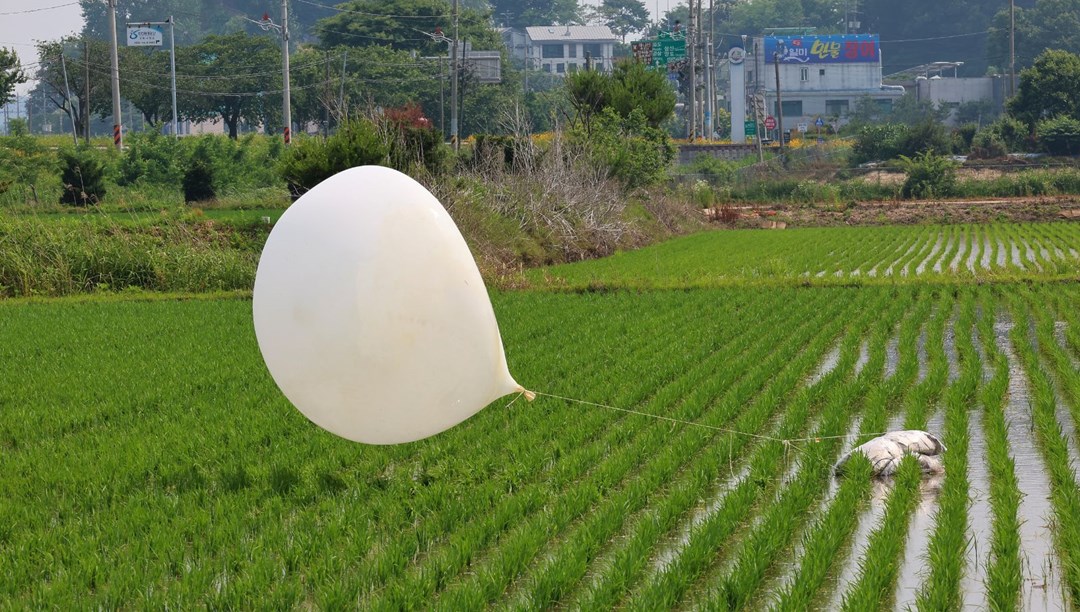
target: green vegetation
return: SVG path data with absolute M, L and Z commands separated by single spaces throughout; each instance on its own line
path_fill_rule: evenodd
M 612 287 L 644 287 L 665 288 L 746 285 L 833 285 L 965 283 L 1007 279 L 1076 280 L 1080 271 L 1080 232 L 1074 223 L 1047 224 L 824 228 L 809 228 L 766 233 L 754 229 L 695 234 L 641 250 L 620 253 L 604 259 L 529 271 L 526 276 L 534 285 L 562 288 Z M 998 250 L 999 244 L 1009 250 L 1008 256 Z
M 1054 550 L 1071 597 L 1076 597 L 1076 480 L 1067 458 L 1075 437 L 1060 419 L 1080 416 L 1080 384 L 1074 364 L 1080 353 L 1074 226 L 1002 224 L 782 232 L 717 232 L 577 266 L 537 271 L 582 290 L 492 292 L 511 369 L 531 389 L 637 411 L 635 415 L 541 396 L 534 404 L 499 402 L 446 433 L 409 445 L 373 448 L 340 440 L 312 425 L 287 403 L 267 375 L 252 335 L 249 301 L 231 296 L 181 301 L 143 293 L 91 298 L 0 302 L 0 374 L 8 383 L 0 399 L 1 495 L 12 503 L 0 505 L 0 600 L 8 607 L 240 606 L 254 600 L 274 606 L 471 609 L 491 606 L 654 609 L 671 607 L 808 609 L 835 601 L 853 609 L 887 607 L 893 603 L 912 516 L 922 492 L 916 467 L 908 463 L 879 500 L 864 461 L 850 462 L 847 477 L 833 482 L 832 465 L 843 449 L 895 424 L 925 428 L 943 413 L 946 474 L 935 508 L 917 603 L 937 609 L 966 604 L 961 579 L 968 572 L 987 583 L 986 607 L 1013 609 L 1033 571 L 1019 563 L 1019 492 L 1013 452 L 1038 452 L 1048 467 Z M 1032 381 L 1036 449 L 1014 449 L 1005 390 L 1017 367 Z M 986 463 L 991 485 L 989 540 L 976 542 L 977 566 L 968 563 L 970 464 Z M 106 222 L 137 251 L 171 252 L 150 237 L 183 242 L 184 236 L 154 236 L 155 219 L 134 216 Z M 878 273 L 878 282 L 816 287 L 836 266 Z M 184 260 L 208 286 L 162 285 L 163 290 L 232 288 L 212 275 L 228 265 Z M 51 219 L 55 244 L 79 243 L 89 217 Z M 982 261 L 984 242 L 993 269 L 969 285 L 949 262 Z M 1016 360 L 996 349 L 994 326 L 1011 317 Z M 206 227 L 223 233 L 209 243 L 242 239 L 243 219 Z M 733 256 L 742 250 L 775 263 L 772 278 Z M 856 527 L 876 503 L 883 511 L 867 531 Z M 987 456 L 968 456 L 973 435 L 984 438 Z M 857 566 L 849 583 L 836 582 L 846 563 Z M 78 258 L 59 248 L 37 258 Z M 89 245 L 87 253 L 108 253 L 107 245 Z M 35 229 L 29 222 L 4 236 Z

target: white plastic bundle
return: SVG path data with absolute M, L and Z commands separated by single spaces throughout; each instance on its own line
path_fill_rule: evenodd
M 937 437 L 927 432 L 918 430 L 906 430 L 886 433 L 881 436 L 874 438 L 855 448 L 841 457 L 834 467 L 836 473 L 841 474 L 846 463 L 854 454 L 859 453 L 867 457 L 872 466 L 874 476 L 889 476 L 895 473 L 902 459 L 909 455 L 915 458 L 925 474 L 938 474 L 944 471 L 941 455 L 947 448 Z

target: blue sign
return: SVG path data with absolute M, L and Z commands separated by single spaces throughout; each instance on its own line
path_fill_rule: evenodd
M 818 117 L 815 121 L 815 126 L 820 127 L 824 126 L 824 120 L 820 117 Z
M 869 34 L 858 34 L 854 35 L 819 35 L 781 36 L 764 37 L 764 50 L 767 63 L 772 64 L 777 58 L 780 63 L 878 63 L 880 59 L 880 49 L 878 36 Z

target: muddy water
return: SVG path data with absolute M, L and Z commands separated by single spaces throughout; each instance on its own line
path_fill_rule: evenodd
M 897 371 L 899 359 L 899 335 L 894 335 L 887 341 L 884 369 L 884 379 L 890 379 Z
M 917 360 L 918 364 L 917 379 L 917 383 L 923 382 L 927 376 L 928 370 L 927 335 L 928 331 L 924 325 L 920 331 L 917 343 Z
M 908 526 L 907 544 L 905 546 L 896 588 L 896 609 L 906 609 L 913 606 L 920 586 L 929 571 L 929 564 L 926 555 L 933 531 L 934 519 L 938 506 L 938 497 L 944 481 L 944 474 L 928 478 L 924 478 L 920 484 L 920 501 L 913 514 Z M 940 437 L 943 431 L 944 417 L 943 410 L 939 409 L 934 412 L 924 430 Z
M 941 273 L 944 265 L 945 265 L 945 258 L 950 251 L 959 239 L 956 235 L 955 230 L 949 233 L 946 243 L 939 258 L 935 262 L 932 269 L 934 273 Z
M 1033 430 L 1030 389 L 1021 365 L 1008 337 L 1013 325 L 1011 321 L 1000 315 L 994 326 L 997 346 L 1006 355 L 1009 366 L 1008 397 L 1005 408 L 1009 443 L 1015 462 L 1018 483 L 1022 497 L 1019 507 L 1021 552 L 1024 580 L 1021 597 L 1024 609 L 1065 610 L 1058 559 L 1053 554 L 1051 524 L 1053 514 L 1049 498 L 1050 486 L 1046 473 L 1046 468 L 1037 448 Z
M 869 361 L 869 348 L 867 340 L 863 340 L 860 346 L 859 354 L 854 367 L 854 375 L 859 376 Z M 1061 338 L 1065 338 L 1063 334 Z
M 1020 240 L 1026 252 L 1026 258 L 1031 265 L 1037 270 L 1041 270 L 1041 265 L 1039 264 L 1035 249 L 1025 240 Z
M 961 584 L 964 609 L 985 609 L 987 604 L 986 596 L 985 575 L 993 517 L 990 502 L 990 487 L 986 444 L 983 425 L 983 412 L 974 405 L 969 413 L 969 428 L 968 467 L 970 507 L 969 512 L 970 545 L 967 551 L 965 572 Z M 992 379 L 993 371 L 985 356 L 978 332 L 973 330 L 973 341 L 982 369 L 983 382 Z
M 999 269 L 1005 267 L 1008 259 L 1008 250 L 1002 238 L 998 237 L 996 240 L 997 246 L 997 252 L 996 265 Z
M 822 362 L 819 366 L 817 370 L 810 378 L 807 386 L 813 386 L 819 382 L 837 367 L 841 356 L 841 347 L 838 344 L 829 350 L 824 357 Z
M 1060 347 L 1067 353 L 1074 368 L 1075 369 L 1080 370 L 1080 359 L 1070 351 L 1067 345 L 1066 336 L 1067 322 L 1063 321 L 1056 321 L 1054 324 L 1054 336 Z
M 984 269 L 990 269 L 991 265 L 992 249 L 993 248 L 991 242 L 989 235 L 984 232 L 983 239 L 983 246 L 980 265 Z
M 955 341 L 955 317 L 949 321 L 944 331 L 943 344 L 946 357 L 948 370 L 947 379 L 950 384 L 956 381 L 959 377 L 960 372 L 959 363 L 959 357 Z
M 970 272 L 974 273 L 976 264 L 979 260 L 980 252 L 979 233 L 977 228 L 972 233 L 970 247 L 971 247 L 969 255 L 967 259 L 966 266 Z
M 775 580 L 762 591 L 769 593 L 779 593 L 787 589 L 795 578 L 798 569 L 801 563 L 805 544 L 804 539 L 799 537 L 791 553 L 779 561 Z M 831 478 L 827 492 L 812 516 L 819 517 L 824 515 L 828 510 L 839 489 L 841 481 L 839 478 Z M 862 417 L 857 415 L 853 420 L 844 438 L 839 457 L 849 452 L 854 448 L 858 435 Z M 807 528 L 807 532 L 814 528 L 813 524 Z
M 960 262 L 964 260 L 964 256 L 967 250 L 967 248 L 970 242 L 970 238 L 965 230 L 960 238 L 957 251 L 953 259 L 949 265 L 949 269 L 954 272 L 959 268 Z
M 920 275 L 924 273 L 926 268 L 929 264 L 941 250 L 943 245 L 944 239 L 943 235 L 939 232 L 935 243 L 931 250 L 915 268 L 915 274 Z
M 911 244 L 906 251 L 905 251 L 893 260 L 883 274 L 885 276 L 889 276 L 893 274 L 894 268 L 899 261 L 911 254 L 920 244 L 920 239 L 916 238 Z
M 987 604 L 985 582 L 986 561 L 992 525 L 992 513 L 989 497 L 989 478 L 987 460 L 987 450 L 983 430 L 983 417 L 980 410 L 974 408 L 969 415 L 969 430 L 968 467 L 970 508 L 969 509 L 969 535 L 970 543 L 967 553 L 966 569 L 961 584 L 964 609 L 985 609 Z
M 873 488 L 868 508 L 863 511 L 858 518 L 858 522 L 852 536 L 849 552 L 846 557 L 841 557 L 842 564 L 831 592 L 829 603 L 822 609 L 829 610 L 840 610 L 844 593 L 856 582 L 859 575 L 860 563 L 866 553 L 870 535 L 882 520 L 888 495 L 892 488 L 892 481 L 874 479 Z
M 1022 260 L 1021 251 L 1019 245 L 1011 240 L 1009 242 L 1012 265 L 1025 270 L 1025 266 Z
M 737 468 L 730 468 L 726 465 L 722 466 L 722 480 L 718 487 L 714 489 L 706 502 L 697 506 L 693 509 L 689 522 L 683 526 L 673 535 L 665 537 L 657 547 L 658 551 L 652 561 L 651 568 L 652 574 L 659 574 L 665 571 L 672 562 L 676 560 L 683 550 L 688 544 L 695 530 L 720 509 L 724 497 L 727 492 L 745 480 L 749 473 L 749 462 L 744 462 L 742 466 Z

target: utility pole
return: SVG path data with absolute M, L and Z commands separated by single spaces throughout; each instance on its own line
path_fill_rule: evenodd
M 1009 72 L 1010 76 L 1008 92 L 1009 97 L 1015 95 L 1016 80 L 1015 61 L 1015 0 L 1010 0 L 1010 31 L 1009 35 L 1010 53 L 1010 68 Z
M 64 77 L 65 91 L 65 108 L 72 122 L 72 132 L 73 142 L 76 147 L 78 144 L 78 138 L 75 119 L 71 109 L 71 95 L 66 64 L 65 56 L 61 47 L 61 57 L 62 69 Z M 62 129 L 62 119 L 61 121 L 61 131 Z
M 689 68 L 688 107 L 688 141 L 693 142 L 696 137 L 696 129 L 697 123 L 696 118 L 696 59 L 694 51 L 694 38 L 696 34 L 696 25 L 694 5 L 694 0 L 689 0 L 689 26 L 686 35 L 686 44 Z
M 84 38 L 84 53 L 85 75 L 84 90 L 87 110 L 87 119 L 84 125 L 84 140 L 85 144 L 89 145 L 90 141 L 89 113 L 90 93 L 90 63 L 88 39 Z
M 458 66 L 458 0 L 453 0 L 452 7 L 453 31 L 453 38 L 451 46 L 451 117 L 450 134 L 452 147 L 456 152 L 459 148 L 458 115 L 458 81 L 459 77 Z
M 779 152 L 783 156 L 785 146 L 784 139 L 783 116 L 780 81 L 780 62 L 779 53 L 774 52 L 773 56 L 774 62 L 776 87 L 777 120 L 779 147 Z
M 713 0 L 710 1 L 709 15 L 709 32 L 706 38 L 705 61 L 706 78 L 705 85 L 706 96 L 705 109 L 705 135 L 706 139 L 713 139 L 715 132 L 714 128 L 715 112 L 715 78 L 713 62 L 714 49 L 713 44 L 714 25 L 715 21 Z
M 116 18 L 116 0 L 108 0 L 111 53 L 111 75 L 113 115 L 114 119 L 113 134 L 114 144 L 117 149 L 122 149 L 122 113 L 120 103 L 120 99 Z M 89 113 L 87 113 L 87 125 L 89 122 Z
M 173 16 L 170 16 L 168 20 L 170 28 L 170 60 L 171 82 L 171 88 L 172 116 L 174 139 L 179 139 L 178 129 L 177 110 L 176 77 L 175 61 L 176 57 L 175 44 L 175 24 Z
M 287 0 L 281 0 L 282 22 L 281 31 L 282 45 L 283 79 L 283 99 L 284 143 L 288 146 L 291 142 L 291 116 L 290 83 L 289 44 L 288 17 L 288 9 Z
M 324 102 L 324 138 L 328 138 L 329 134 L 331 94 L 329 74 L 330 64 L 330 54 L 328 49 L 325 53 L 324 76 L 325 83 L 324 88 L 325 101 Z
M 348 49 L 346 48 L 343 54 L 342 76 L 341 78 L 339 98 L 339 107 L 337 123 L 339 127 L 347 115 L 345 108 L 345 82 L 347 71 L 347 61 Z

